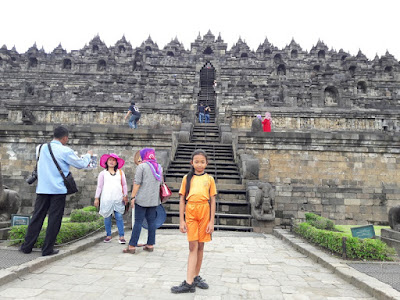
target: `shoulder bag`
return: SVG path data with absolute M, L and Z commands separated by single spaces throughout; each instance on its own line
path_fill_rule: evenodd
M 166 203 L 169 198 L 172 194 L 171 190 L 170 189 L 163 180 L 160 186 L 160 195 L 161 203 Z
M 48 147 L 53 160 L 58 170 L 64 181 L 64 183 L 67 189 L 67 195 L 73 194 L 79 191 L 77 187 L 74 179 L 71 172 L 69 172 L 67 176 L 65 176 L 56 160 L 52 151 L 50 143 L 48 143 Z

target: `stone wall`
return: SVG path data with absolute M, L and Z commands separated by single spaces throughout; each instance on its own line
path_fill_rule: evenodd
M 271 113 L 272 119 L 272 131 L 285 131 L 289 130 L 300 131 L 355 131 L 364 132 L 373 131 L 377 132 L 388 131 L 400 131 L 400 117 L 397 111 L 368 110 L 340 109 L 316 109 L 310 108 L 306 110 L 290 108 L 267 108 L 261 107 L 257 108 L 245 106 L 240 108 L 230 108 L 225 111 L 225 118 L 230 123 L 232 128 L 240 130 L 250 130 L 252 122 L 258 114 L 264 116 L 267 110 Z
M 244 153 L 254 155 L 260 162 L 260 180 L 271 183 L 276 189 L 275 207 L 277 225 L 286 223 L 293 217 L 298 220 L 304 219 L 305 212 L 313 212 L 334 220 L 339 224 L 360 224 L 369 222 L 375 224 L 388 223 L 388 210 L 400 202 L 400 136 L 391 134 L 361 133 L 326 133 L 274 132 L 272 133 L 238 133 L 235 142 L 238 148 L 238 154 Z
M 131 190 L 134 172 L 136 167 L 133 161 L 133 156 L 136 151 L 146 147 L 152 147 L 156 149 L 156 155 L 163 168 L 167 167 L 172 155 L 171 151 L 173 140 L 172 130 L 168 129 L 151 130 L 141 129 L 134 130 L 94 126 L 68 126 L 70 133 L 69 147 L 76 151 L 79 155 L 84 154 L 91 148 L 99 157 L 105 153 L 114 152 L 125 159 L 126 163 L 123 169 L 127 177 L 128 189 Z M 31 213 L 34 205 L 36 184 L 29 185 L 24 181 L 31 173 L 35 165 L 35 149 L 38 144 L 48 142 L 52 139 L 53 125 L 36 125 L 32 126 L 16 125 L 2 125 L 0 131 L 0 159 L 2 163 L 2 172 L 4 184 L 15 190 L 20 194 L 22 201 L 22 212 Z M 79 188 L 79 192 L 67 197 L 66 213 L 75 208 L 92 205 L 97 183 L 97 177 L 102 168 L 100 167 L 94 170 L 78 170 L 70 167 Z
M 23 112 L 28 108 L 34 119 L 34 124 L 52 124 L 59 123 L 71 125 L 79 124 L 83 125 L 98 124 L 110 126 L 117 126 L 128 127 L 128 123 L 129 117 L 125 120 L 128 109 L 120 104 L 113 106 L 114 103 L 110 103 L 106 106 L 72 106 L 68 107 L 64 106 L 36 105 L 8 105 L 8 114 L 6 118 L 0 119 L 0 123 L 7 124 L 7 123 L 20 124 L 24 124 Z M 177 110 L 169 107 L 153 108 L 146 107 L 146 105 L 141 105 L 141 117 L 138 123 L 138 127 L 155 128 L 161 128 L 165 127 L 178 129 L 183 120 L 194 119 L 194 113 L 187 112 L 195 109 L 187 106 L 187 110 Z
M 119 119 L 105 108 L 114 108 L 117 112 L 126 110 L 132 97 L 152 120 L 151 112 L 166 108 L 169 115 L 177 115 L 165 125 L 174 125 L 184 118 L 187 111 L 195 112 L 199 88 L 200 71 L 208 61 L 215 70 L 217 85 L 217 117 L 220 122 L 234 124 L 238 123 L 234 114 L 228 113 L 232 109 L 240 109 L 247 106 L 256 111 L 264 111 L 276 108 L 294 108 L 305 117 L 305 126 L 325 129 L 333 125 L 312 124 L 316 109 L 334 111 L 338 114 L 327 119 L 345 119 L 352 123 L 359 119 L 358 112 L 373 115 L 378 111 L 383 113 L 397 111 L 400 107 L 400 66 L 395 57 L 388 52 L 384 55 L 370 60 L 360 51 L 354 56 L 341 50 L 335 51 L 320 41 L 307 52 L 293 40 L 284 49 L 279 49 L 265 39 L 255 52 L 241 39 L 229 50 L 221 37 L 208 32 L 204 37 L 198 36 L 188 51 L 176 38 L 161 49 L 150 37 L 139 46 L 134 47 L 123 37 L 114 46 L 108 47 L 97 35 L 82 49 L 68 52 L 60 45 L 48 54 L 34 45 L 23 54 L 3 46 L 0 50 L 0 117 L 4 117 L 4 111 L 11 111 L 7 121 L 18 122 L 18 115 L 24 106 L 28 106 L 38 117 L 39 122 L 48 121 L 49 106 L 65 111 L 89 109 L 88 116 L 77 116 L 67 113 L 66 118 L 86 123 L 102 121 L 102 113 L 106 113 L 105 119 L 117 125 Z M 296 116 L 286 115 L 283 120 L 276 119 L 277 127 L 292 123 Z M 371 123 L 352 128 L 356 130 L 363 127 L 371 128 Z M 143 119 L 144 124 L 151 124 L 150 120 Z M 35 107 L 44 111 L 42 116 Z M 246 119 L 239 123 L 249 123 Z

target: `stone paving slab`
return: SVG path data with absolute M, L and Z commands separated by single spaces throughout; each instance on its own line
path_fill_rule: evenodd
M 322 265 L 353 285 L 365 291 L 378 299 L 400 299 L 400 293 L 391 286 L 377 279 L 357 270 L 351 266 L 348 261 L 343 260 L 327 253 L 308 243 L 286 230 L 280 229 L 274 229 L 273 234 L 288 243 L 301 253 Z
M 213 241 L 206 244 L 201 276 L 211 285 L 209 290 L 198 290 L 193 294 L 177 295 L 169 293 L 171 286 L 179 284 L 185 278 L 188 252 L 188 244 L 185 236 L 176 230 L 157 230 L 157 244 L 154 252 L 149 253 L 139 249 L 135 255 L 121 253 L 124 246 L 113 239 L 111 243 L 93 243 L 79 250 L 61 248 L 60 255 L 52 256 L 53 260 L 36 268 L 32 267 L 28 272 L 18 273 L 15 279 L 0 286 L 0 299 L 68 299 L 72 298 L 87 299 L 240 299 L 375 299 L 367 293 L 342 279 L 338 273 L 323 267 L 305 254 L 298 252 L 276 236 L 252 233 L 216 232 L 213 236 Z M 46 259 L 41 257 L 33 261 Z M 65 255 L 69 250 L 71 255 Z

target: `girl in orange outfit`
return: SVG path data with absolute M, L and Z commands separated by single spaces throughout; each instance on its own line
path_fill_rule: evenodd
M 262 120 L 263 127 L 263 131 L 266 132 L 271 132 L 271 123 L 272 119 L 271 118 L 271 114 L 268 112 L 266 112 L 265 115 L 265 117 L 263 121 Z
M 183 177 L 181 187 L 179 192 L 180 196 L 180 203 L 179 207 L 180 215 L 180 232 L 187 233 L 187 237 L 189 242 L 189 254 L 186 280 L 180 285 L 171 288 L 171 293 L 182 293 L 195 292 L 195 288 L 208 289 L 208 284 L 199 275 L 203 259 L 204 243 L 211 241 L 211 234 L 214 230 L 214 223 L 216 207 L 216 202 L 215 197 L 217 193 L 214 178 L 204 171 L 208 163 L 206 152 L 200 149 L 193 152 L 191 159 L 191 169 L 189 173 Z M 188 203 L 185 205 L 186 199 Z

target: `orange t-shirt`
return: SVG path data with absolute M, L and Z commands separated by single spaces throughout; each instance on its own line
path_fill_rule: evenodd
M 189 194 L 186 196 L 186 200 L 192 203 L 199 203 L 208 202 L 211 196 L 215 196 L 217 193 L 215 182 L 212 176 L 206 173 L 202 175 L 193 175 L 191 181 Z M 181 186 L 179 192 L 180 195 L 185 195 L 187 176 L 186 174 L 183 178 Z

